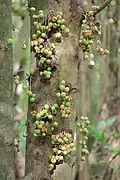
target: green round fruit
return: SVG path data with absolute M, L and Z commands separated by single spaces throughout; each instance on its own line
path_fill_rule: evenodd
M 20 79 L 19 75 L 17 75 L 13 78 L 19 80 L 20 80 Z
M 43 38 L 39 38 L 39 44 L 43 44 L 44 40 Z
M 39 16 L 40 19 L 43 19 L 44 17 L 44 13 L 40 13 Z
M 47 64 L 50 64 L 51 62 L 50 58 L 49 60 L 48 58 L 46 61 Z
M 46 70 L 45 69 L 43 73 L 45 74 L 43 75 L 46 75 L 48 74 L 48 71 Z
M 27 93 L 27 95 L 32 96 L 33 92 L 32 94 L 32 91 L 28 90 Z
M 30 10 L 31 11 L 35 11 L 36 10 L 35 7 L 31 7 Z
M 53 25 L 53 23 L 51 22 L 50 23 L 49 21 L 48 26 L 50 29 Z
M 38 136 L 40 133 L 40 129 L 35 129 L 35 132 Z
M 20 84 L 20 81 L 17 79 L 15 79 L 14 82 L 16 85 Z
M 48 55 L 49 52 L 48 49 L 45 49 L 44 52 L 45 55 Z
M 32 94 L 32 97 L 36 98 L 36 94 Z
M 44 121 L 40 121 L 40 124 L 43 125 L 46 123 Z
M 66 28 L 66 26 L 65 25 L 61 25 L 60 27 L 63 32 Z
M 27 91 L 28 87 L 27 85 L 23 85 L 22 87 L 25 91 L 26 89 Z
M 46 105 L 45 103 L 44 108 L 48 110 L 50 107 L 47 103 Z
M 69 28 L 65 28 L 64 32 L 67 34 L 69 34 L 70 31 Z
M 61 94 L 61 98 L 62 96 L 64 98 L 66 95 L 65 91 L 64 93 L 63 91 Z
M 66 102 L 65 106 L 66 105 L 68 107 L 70 107 L 71 103 L 70 102 Z
M 59 123 L 58 122 L 54 122 L 53 125 L 54 127 L 58 127 Z
M 44 11 L 43 10 L 39 10 L 39 14 L 44 13 Z
M 40 115 L 43 116 L 44 116 L 44 112 L 42 111 L 40 111 Z
M 37 113 L 36 118 L 36 119 L 40 119 L 41 118 L 41 114 L 39 113 Z
M 32 37 L 34 39 L 38 38 L 37 37 L 36 34 L 33 34 Z
M 39 123 L 38 119 L 36 122 L 35 120 L 35 124 L 38 125 Z
M 36 99 L 32 97 L 30 98 L 30 102 L 35 102 Z
M 61 91 L 64 91 L 65 90 L 65 86 L 63 85 L 61 85 L 59 86 Z
M 52 56 L 52 51 L 48 51 L 48 52 L 47 56 L 50 57 Z
M 54 107 L 57 108 L 58 108 L 58 104 L 54 104 Z
M 42 33 L 40 32 L 42 31 L 38 30 L 35 32 L 39 35 Z
M 46 133 L 42 133 L 42 136 L 45 137 L 46 135 Z
M 8 39 L 8 44 L 12 44 L 13 43 L 13 39 L 11 38 Z
M 65 19 L 64 19 L 61 20 L 63 25 L 65 23 Z
M 61 95 L 58 91 L 58 93 L 56 93 L 56 97 L 59 98 L 61 97 Z
M 60 84 L 65 86 L 66 83 L 63 79 L 60 83 Z
M 65 106 L 63 104 L 59 107 L 62 109 L 65 109 Z
M 65 87 L 65 92 L 69 92 L 70 90 L 70 88 L 69 87 Z
M 40 72 L 40 76 L 43 76 L 43 72 Z
M 45 109 L 43 111 L 44 115 L 46 115 L 48 111 Z
M 49 75 L 48 73 L 45 77 L 48 79 L 52 78 L 51 77 L 50 73 Z
M 52 111 L 55 111 L 56 109 L 53 105 L 51 108 Z
M 54 127 L 51 127 L 51 131 L 54 131 L 55 130 Z
M 61 114 L 62 118 L 65 118 L 66 114 L 64 113 Z
M 38 137 L 39 136 L 35 133 L 34 132 L 34 137 Z
M 42 33 L 41 36 L 42 38 L 46 38 L 46 33 Z
M 50 113 L 48 116 L 48 119 L 53 119 L 53 117 Z

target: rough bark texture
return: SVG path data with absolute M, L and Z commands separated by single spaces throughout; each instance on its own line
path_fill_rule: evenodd
M 3 180 L 13 180 L 15 179 L 14 174 L 14 158 L 13 139 L 13 130 L 12 132 L 13 124 L 13 99 L 12 88 L 13 84 L 12 73 L 12 49 L 11 47 L 7 47 L 7 39 L 11 37 L 12 24 L 12 20 L 11 11 L 12 1 L 10 0 L 0 0 L 0 179 Z
M 88 66 L 87 62 L 83 61 L 82 60 L 79 66 L 78 73 L 78 87 L 79 91 L 77 96 L 77 101 L 76 105 L 77 117 L 83 116 L 87 116 L 87 99 L 88 101 L 87 96 L 87 78 Z M 79 132 L 77 132 L 77 138 L 76 142 L 77 143 L 76 162 L 76 180 L 85 180 L 87 179 L 86 176 L 87 175 L 85 163 L 82 163 L 81 160 L 80 147 L 81 149 L 79 142 L 81 139 L 80 135 L 81 136 Z M 81 104 L 82 106 L 78 105 Z
M 81 0 L 49 0 L 41 1 L 37 0 L 35 1 L 31 0 L 31 6 L 35 6 L 37 9 L 41 9 L 46 10 L 44 11 L 48 13 L 51 12 L 62 11 L 64 14 L 64 18 L 66 21 L 66 23 L 70 30 L 70 36 L 65 38 L 63 38 L 62 43 L 57 45 L 57 58 L 59 62 L 59 67 L 58 71 L 54 75 L 50 82 L 50 84 L 46 85 L 40 82 L 39 78 L 35 81 L 37 82 L 32 83 L 32 88 L 39 98 L 39 103 L 38 101 L 37 109 L 39 109 L 42 104 L 47 103 L 53 103 L 55 99 L 55 97 L 56 91 L 58 87 L 59 79 L 64 79 L 69 83 L 71 83 L 72 87 L 77 87 L 77 81 L 78 65 L 79 61 L 78 56 L 78 42 L 80 27 L 80 20 L 81 22 L 83 11 L 84 13 L 83 6 L 83 1 Z M 26 163 L 26 178 L 24 179 L 45 180 L 50 180 L 51 178 L 48 172 L 48 164 L 50 149 L 50 142 L 49 138 L 44 141 L 43 141 L 39 139 L 35 139 L 33 136 L 33 124 L 30 122 L 28 126 L 27 152 Z M 63 127 L 69 127 L 73 129 L 74 120 L 76 115 L 75 106 L 73 108 L 73 115 L 70 121 L 63 123 L 63 120 L 60 120 Z M 74 100 L 73 103 L 74 105 Z

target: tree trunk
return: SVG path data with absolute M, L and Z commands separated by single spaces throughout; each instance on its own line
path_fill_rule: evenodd
M 13 124 L 13 103 L 14 101 L 12 92 L 13 80 L 12 75 L 13 77 L 12 62 L 12 48 L 7 43 L 7 38 L 11 38 L 12 24 L 12 16 L 11 12 L 12 2 L 11 0 L 0 0 L 0 179 L 3 180 L 13 180 L 15 179 L 14 172 L 14 160 L 13 135 L 13 130 L 12 132 Z
M 31 0 L 30 5 L 31 6 L 36 7 L 37 10 L 42 9 L 47 13 L 52 12 L 62 11 L 63 12 L 66 23 L 70 30 L 70 34 L 68 38 L 63 38 L 62 43 L 58 44 L 57 45 L 56 56 L 57 54 L 57 59 L 59 63 L 59 67 L 56 73 L 55 72 L 50 82 L 50 84 L 45 84 L 41 82 L 40 82 L 39 78 L 33 82 L 32 83 L 32 89 L 36 94 L 39 98 L 39 101 L 37 105 L 36 109 L 39 109 L 42 105 L 46 103 L 49 104 L 53 103 L 55 100 L 55 95 L 57 91 L 59 82 L 59 79 L 64 79 L 64 80 L 72 85 L 72 87 L 76 87 L 77 82 L 78 64 L 79 63 L 78 56 L 78 41 L 80 33 L 80 22 L 82 18 L 82 15 L 84 11 L 83 6 L 83 1 L 71 0 L 70 1 L 66 0 L 49 0 L 41 1 L 37 0 L 35 1 Z M 28 178 L 29 180 L 33 179 L 34 180 L 48 180 L 52 179 L 48 171 L 49 158 L 50 148 L 50 141 L 49 137 L 47 138 L 43 141 L 39 139 L 36 139 L 33 135 L 33 126 L 32 122 L 29 122 L 28 127 L 27 147 L 26 164 L 26 179 Z M 61 129 L 65 127 L 65 128 L 69 128 L 69 126 L 73 126 L 75 118 L 76 114 L 75 108 L 73 108 L 73 115 L 71 119 L 67 121 L 64 121 L 60 119 Z M 74 98 L 73 105 L 75 101 L 75 99 Z M 29 105 L 29 109 L 31 108 Z

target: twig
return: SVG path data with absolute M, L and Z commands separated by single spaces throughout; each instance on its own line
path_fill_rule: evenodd
M 118 155 L 118 153 L 116 153 L 112 158 L 106 165 L 105 171 L 104 172 L 101 178 L 101 180 L 105 180 L 105 179 L 109 166 L 112 162 Z
M 99 13 L 105 8 L 109 5 L 112 0 L 106 0 L 103 4 L 94 14 L 95 17 L 98 13 Z
M 18 29 L 26 38 L 26 34 L 19 28 L 12 24 L 13 28 L 14 29 Z

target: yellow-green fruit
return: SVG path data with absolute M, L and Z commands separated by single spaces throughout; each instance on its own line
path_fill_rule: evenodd
M 42 13 L 40 13 L 39 16 L 40 19 L 43 19 L 44 18 L 44 14 Z
M 50 107 L 47 103 L 46 105 L 45 103 L 44 108 L 48 110 Z
M 22 49 L 26 49 L 27 48 L 26 44 L 23 44 L 22 47 Z
M 54 127 L 58 127 L 59 123 L 58 125 L 58 122 L 54 122 L 53 125 Z
M 40 119 L 41 118 L 41 114 L 39 113 L 37 113 L 36 118 L 36 119 Z
M 56 93 L 56 97 L 59 97 L 57 98 L 61 97 L 61 94 L 60 93 Z
M 25 91 L 26 89 L 27 91 L 28 87 L 27 85 L 23 85 L 22 87 Z
M 48 119 L 53 119 L 53 117 L 50 113 L 48 116 Z
M 20 81 L 17 79 L 15 79 L 14 82 L 16 85 L 20 84 Z
M 12 44 L 13 43 L 13 39 L 11 38 L 8 39 L 8 44 Z
M 65 91 L 64 93 L 63 91 L 61 94 L 61 98 L 62 96 L 64 98 L 66 95 Z
M 35 7 L 31 7 L 30 10 L 31 11 L 35 11 L 36 10 Z
M 30 102 L 35 102 L 35 98 L 31 97 L 30 100 Z
M 32 96 L 33 92 L 32 94 L 32 91 L 28 90 L 27 93 L 27 95 Z
M 63 79 L 60 83 L 60 84 L 65 86 L 65 82 L 66 83 Z

